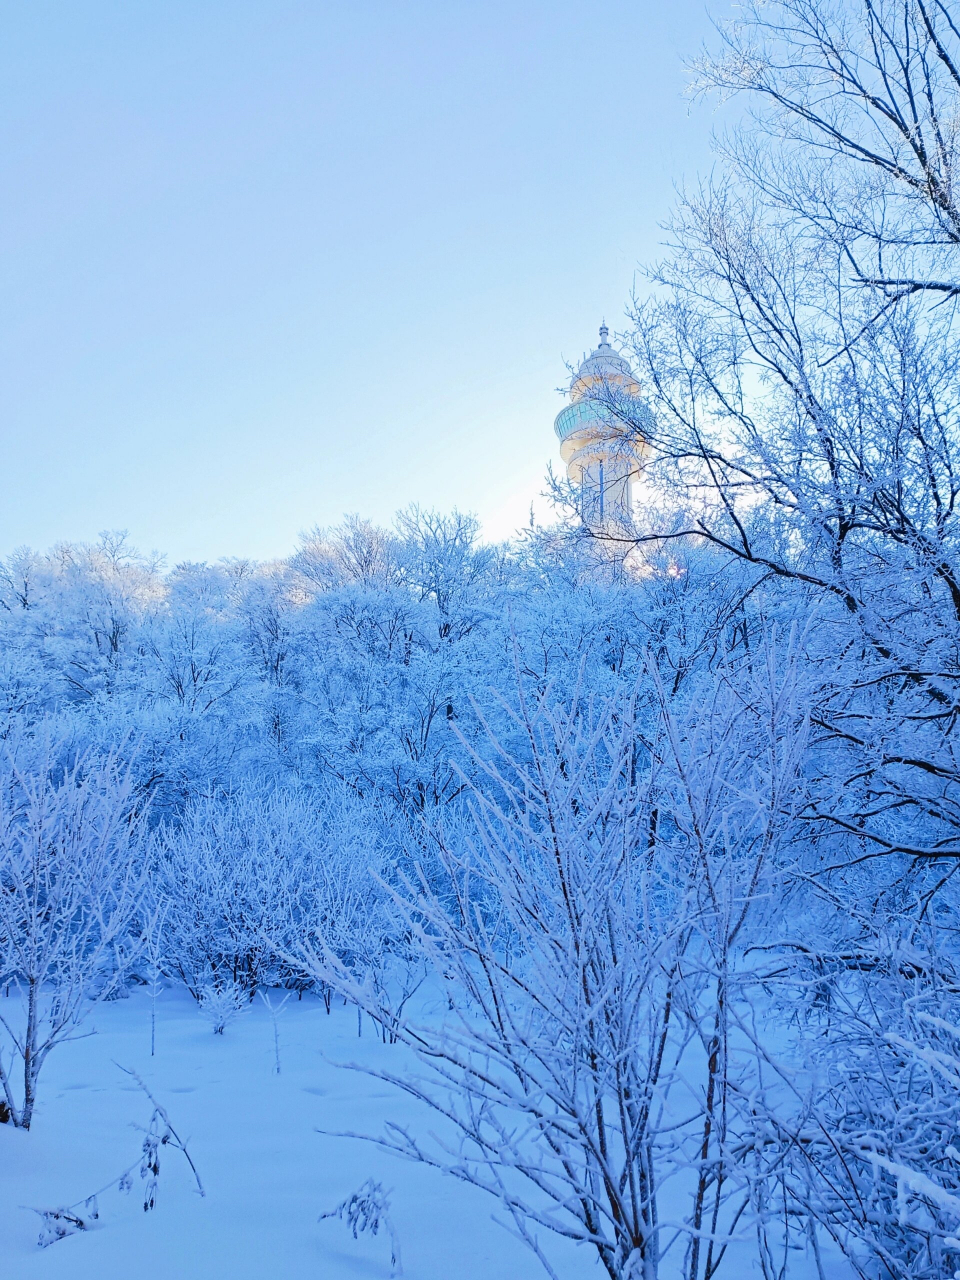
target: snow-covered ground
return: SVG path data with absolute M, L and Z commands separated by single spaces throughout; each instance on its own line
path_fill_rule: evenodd
M 386 1119 L 408 1123 L 422 1133 L 437 1130 L 437 1121 L 401 1092 L 369 1076 L 336 1065 L 350 1061 L 395 1070 L 410 1062 L 406 1049 L 382 1045 L 367 1022 L 358 1040 L 356 1010 L 335 1006 L 330 1016 L 313 996 L 290 1000 L 279 1017 L 281 1075 L 275 1074 L 273 1031 L 268 1011 L 259 1001 L 217 1037 L 188 995 L 167 989 L 157 1001 L 156 1056 L 150 1057 L 150 1000 L 144 991 L 96 1008 L 91 1025 L 97 1032 L 54 1051 L 41 1076 L 40 1102 L 30 1134 L 0 1125 L 0 1276 L 7 1280 L 273 1280 L 387 1278 L 390 1247 L 382 1235 L 353 1239 L 345 1223 L 316 1220 L 372 1176 L 393 1192 L 391 1214 L 398 1235 L 406 1280 L 524 1280 L 544 1274 L 532 1254 L 491 1218 L 496 1204 L 481 1193 L 435 1171 L 399 1160 L 360 1140 L 325 1136 L 318 1128 L 379 1132 Z M 86 1198 L 137 1158 L 142 1137 L 133 1126 L 149 1120 L 151 1104 L 120 1065 L 140 1072 L 188 1144 L 208 1194 L 200 1199 L 184 1159 L 175 1151 L 162 1150 L 157 1208 L 145 1215 L 137 1178 L 129 1196 L 110 1189 L 100 1197 L 100 1218 L 94 1229 L 38 1249 L 39 1219 L 28 1208 L 53 1208 Z M 599 1278 L 599 1269 L 588 1251 L 554 1240 L 544 1241 L 560 1280 Z M 756 1273 L 747 1248 L 723 1270 L 730 1280 Z M 800 1279 L 811 1273 L 800 1256 L 791 1274 Z M 850 1273 L 838 1265 L 836 1280 Z
M 150 1001 L 144 992 L 96 1008 L 92 1022 L 97 1034 L 64 1046 L 51 1055 L 41 1077 L 39 1107 L 30 1134 L 0 1125 L 0 1274 L 7 1280 L 191 1280 L 267 1280 L 305 1277 L 385 1279 L 389 1274 L 389 1243 L 380 1235 L 354 1241 L 347 1226 L 336 1220 L 317 1223 L 318 1214 L 335 1206 L 371 1176 L 391 1190 L 392 1212 L 407 1280 L 505 1280 L 538 1275 L 539 1266 L 528 1250 L 490 1219 L 496 1205 L 488 1197 L 432 1170 L 403 1162 L 362 1141 L 323 1136 L 317 1128 L 379 1131 L 387 1118 L 436 1128 L 413 1101 L 386 1084 L 334 1064 L 349 1061 L 396 1067 L 406 1050 L 382 1045 L 367 1022 L 358 1040 L 356 1011 L 335 1006 L 329 1017 L 317 999 L 290 1000 L 279 1017 L 281 1075 L 275 1074 L 272 1024 L 266 1008 L 258 1002 L 216 1037 L 188 994 L 166 990 L 157 1002 L 157 1056 L 150 1058 Z M 142 1138 L 132 1126 L 148 1122 L 151 1104 L 116 1064 L 134 1068 L 143 1076 L 188 1144 L 208 1194 L 200 1199 L 182 1155 L 163 1150 L 156 1210 L 144 1214 L 137 1177 L 129 1196 L 110 1190 L 100 1197 L 100 1219 L 95 1229 L 38 1249 L 39 1217 L 21 1208 L 55 1208 L 87 1197 L 137 1158 Z M 562 1280 L 597 1274 L 588 1254 L 557 1242 L 550 1250 Z

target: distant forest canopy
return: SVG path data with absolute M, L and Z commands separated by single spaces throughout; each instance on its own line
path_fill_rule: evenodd
M 477 737 L 480 715 L 497 717 L 498 698 L 511 699 L 517 689 L 568 699 L 577 687 L 599 696 L 634 684 L 652 651 L 674 690 L 719 646 L 743 644 L 749 629 L 743 609 L 719 587 L 720 557 L 709 551 L 624 554 L 570 526 L 525 530 L 512 544 L 483 545 L 475 518 L 412 510 L 401 513 L 389 531 L 353 516 L 333 531 L 313 530 L 289 559 L 264 565 L 238 560 L 164 568 L 158 558 L 140 555 L 123 535 L 104 535 L 93 545 L 63 544 L 44 554 L 20 548 L 0 566 L 0 710 L 4 738 L 39 729 L 81 750 L 91 745 L 128 754 L 155 818 L 175 816 L 192 798 L 229 792 L 249 778 L 309 782 L 336 776 L 361 794 L 381 792 L 404 811 L 442 804 L 460 793 L 466 761 L 461 742 Z

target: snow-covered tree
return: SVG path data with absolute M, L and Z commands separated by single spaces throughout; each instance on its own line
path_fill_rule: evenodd
M 143 812 L 137 808 L 129 774 L 115 759 L 88 756 L 65 763 L 53 742 L 8 747 L 0 758 L 0 1085 L 3 1090 L 3 1119 L 28 1130 L 33 1119 L 40 1072 L 51 1050 L 74 1034 L 94 1002 L 110 997 L 126 979 L 140 945 L 149 857 Z

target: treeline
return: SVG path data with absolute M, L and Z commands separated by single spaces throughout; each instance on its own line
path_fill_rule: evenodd
M 390 531 L 352 517 L 338 529 L 311 533 L 291 559 L 266 565 L 242 561 L 179 565 L 171 570 L 131 549 L 124 536 L 105 535 L 93 546 L 63 545 L 45 554 L 21 549 L 0 565 L 0 714 L 5 739 L 38 726 L 82 750 L 93 744 L 130 753 L 136 780 L 155 820 L 175 820 L 191 800 L 231 793 L 252 777 L 275 784 L 322 785 L 337 777 L 359 795 L 382 794 L 403 812 L 422 811 L 457 796 L 468 761 L 459 744 L 479 733 L 478 705 L 496 717 L 490 690 L 508 692 L 516 685 L 563 695 L 582 681 L 598 694 L 636 679 L 646 650 L 655 644 L 677 688 L 698 654 L 728 627 L 729 605 L 705 571 L 673 570 L 641 582 L 614 557 L 600 557 L 570 531 L 535 531 L 511 545 L 482 545 L 474 518 L 413 510 L 401 514 Z

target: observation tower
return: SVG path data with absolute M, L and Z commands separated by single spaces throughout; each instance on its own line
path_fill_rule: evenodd
M 632 529 L 632 487 L 642 468 L 645 446 L 634 430 L 624 425 L 616 411 L 620 406 L 633 423 L 650 412 L 637 398 L 640 390 L 629 363 L 608 343 L 609 330 L 604 323 L 599 329 L 600 345 L 584 360 L 572 380 L 569 392 L 570 402 L 555 418 L 555 429 L 569 480 L 581 490 L 581 520 L 592 530 L 614 536 Z

